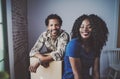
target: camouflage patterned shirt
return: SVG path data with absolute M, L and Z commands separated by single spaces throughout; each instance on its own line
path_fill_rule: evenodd
M 65 50 L 67 44 L 69 40 L 69 35 L 63 30 L 61 30 L 59 35 L 56 40 L 53 40 L 51 37 L 49 32 L 47 31 L 43 32 L 39 37 L 37 41 L 33 47 L 30 52 L 30 56 L 34 56 L 37 52 L 42 51 L 40 50 L 44 47 L 43 46 L 45 47 L 47 51 L 45 52 L 50 52 L 50 54 L 55 61 L 61 60 L 63 57 Z

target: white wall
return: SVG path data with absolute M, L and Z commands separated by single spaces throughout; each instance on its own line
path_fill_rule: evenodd
M 52 13 L 55 13 L 61 16 L 63 20 L 63 23 L 62 28 L 66 30 L 69 34 L 71 30 L 74 22 L 76 18 L 83 14 L 96 14 L 102 18 L 107 24 L 110 34 L 109 33 L 109 38 L 107 44 L 108 45 L 104 47 L 104 51 L 105 49 L 114 48 L 116 47 L 117 34 L 118 18 L 118 4 L 119 0 L 28 0 L 28 22 L 29 46 L 29 50 L 31 49 L 41 32 L 43 32 L 46 28 L 44 21 L 47 16 Z M 106 68 L 108 67 L 108 65 L 104 66 L 104 64 L 108 61 L 104 61 L 106 60 L 106 54 L 102 54 L 101 59 L 101 76 L 104 76 Z

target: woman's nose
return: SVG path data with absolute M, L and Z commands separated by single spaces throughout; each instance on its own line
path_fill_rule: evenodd
M 85 31 L 89 29 L 86 27 L 85 26 L 83 30 L 85 30 Z

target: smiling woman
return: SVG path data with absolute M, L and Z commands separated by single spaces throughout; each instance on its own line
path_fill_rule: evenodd
M 106 24 L 104 20 L 98 16 L 94 14 L 90 14 L 90 15 L 83 14 L 83 15 L 76 19 L 73 25 L 72 32 L 71 30 L 71 35 L 72 39 L 71 40 L 68 44 L 66 48 L 64 59 L 64 72 L 63 79 L 100 79 L 100 57 L 103 46 L 107 44 L 106 43 L 108 36 L 108 30 Z M 92 74 L 88 73 L 90 72 L 90 68 L 92 68 Z

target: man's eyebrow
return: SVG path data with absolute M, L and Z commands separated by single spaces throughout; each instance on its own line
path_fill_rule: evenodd
M 90 23 L 86 25 L 92 25 Z

